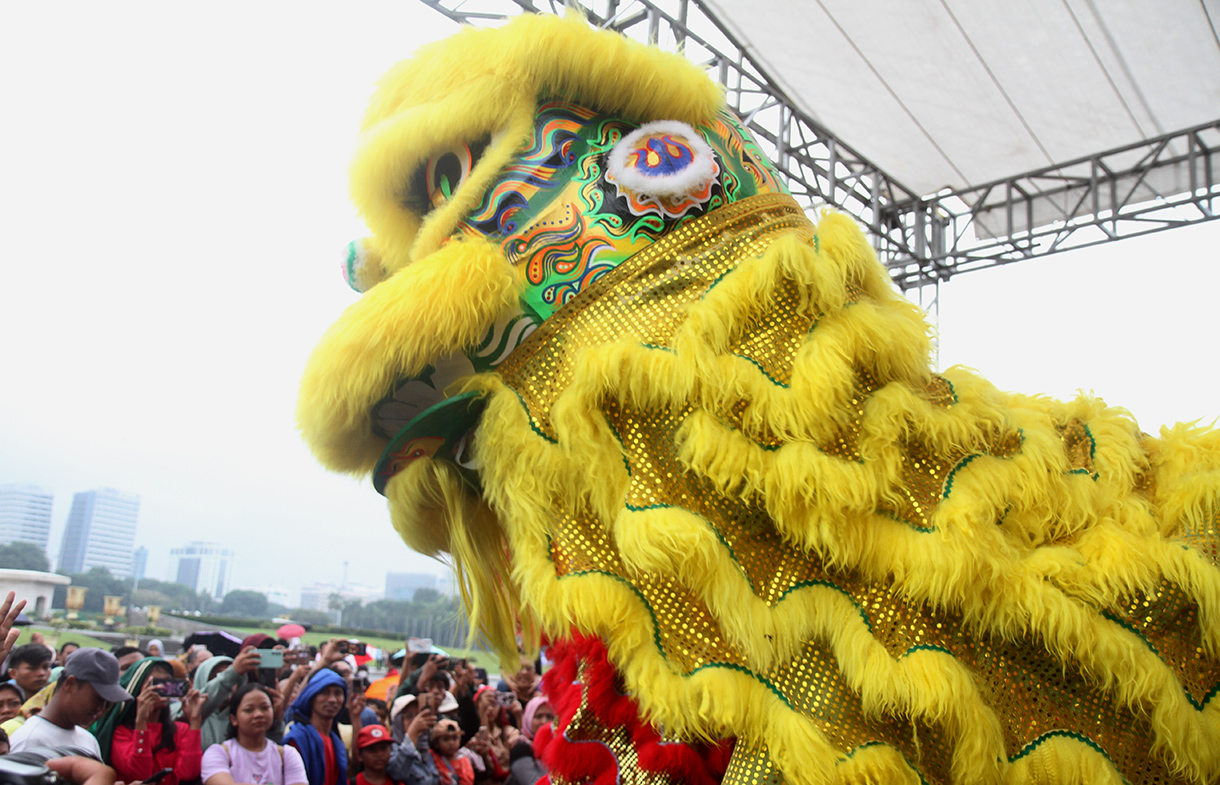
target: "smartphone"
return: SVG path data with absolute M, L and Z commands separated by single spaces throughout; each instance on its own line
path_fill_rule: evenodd
M 183 698 L 189 690 L 189 683 L 185 679 L 161 677 L 157 677 L 152 680 L 153 688 L 157 690 L 163 697 L 170 698 Z
M 341 640 L 337 642 L 337 646 L 340 653 L 347 655 L 349 652 L 349 642 L 346 640 Z
M 358 656 L 367 656 L 367 644 L 364 642 L 356 642 L 355 647 L 354 654 Z
M 169 768 L 164 768 L 149 777 L 144 779 L 143 782 L 147 785 L 152 785 L 158 782 L 165 777 L 173 773 L 173 767 Z
M 515 700 L 515 696 L 510 692 L 497 691 L 495 694 L 497 701 L 502 707 L 511 707 Z
M 277 669 L 283 666 L 284 662 L 284 652 L 281 650 L 265 649 L 259 649 L 260 660 L 259 669 Z

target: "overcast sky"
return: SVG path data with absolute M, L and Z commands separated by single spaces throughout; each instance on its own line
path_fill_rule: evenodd
M 322 5 L 279 2 L 2 4 L 0 10 L 0 104 L 6 108 L 0 147 L 0 239 L 4 249 L 0 310 L 0 482 L 32 482 L 55 491 L 51 555 L 55 557 L 73 492 L 107 486 L 142 495 L 137 542 L 149 548 L 149 577 L 166 579 L 170 549 L 201 538 L 238 550 L 234 587 L 286 586 L 339 578 L 348 559 L 350 580 L 381 587 L 386 571 L 440 571 L 437 563 L 406 550 L 390 527 L 383 500 L 368 484 L 322 471 L 294 431 L 293 412 L 299 374 L 317 338 L 355 296 L 343 283 L 338 266 L 344 245 L 364 232 L 346 197 L 345 174 L 361 109 L 377 76 L 420 44 L 455 29 L 444 17 L 412 0 Z M 941 289 L 941 364 L 972 364 L 1006 389 L 1066 396 L 1083 387 L 1133 411 L 1149 433 L 1168 421 L 1220 416 L 1214 348 L 1219 227 L 1215 223 L 960 277 Z

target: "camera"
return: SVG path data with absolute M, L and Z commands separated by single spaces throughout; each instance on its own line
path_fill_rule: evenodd
M 54 772 L 42 765 L 27 764 L 0 757 L 0 785 L 52 785 L 63 782 Z
M 153 688 L 159 692 L 162 697 L 181 699 L 186 695 L 190 687 L 186 679 L 173 678 L 169 677 L 157 677 L 152 680 Z
M 496 699 L 499 704 L 504 707 L 511 707 L 515 701 L 515 696 L 510 692 L 497 691 L 495 694 Z

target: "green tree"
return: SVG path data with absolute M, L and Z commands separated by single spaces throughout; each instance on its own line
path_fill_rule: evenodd
M 49 561 L 44 551 L 34 543 L 16 541 L 6 544 L 0 545 L 0 568 L 42 571 L 49 571 L 50 567 Z
M 414 593 L 413 598 L 413 602 L 420 605 L 433 605 L 442 599 L 442 595 L 437 590 L 425 587 L 420 587 Z
M 267 597 L 262 593 L 255 591 L 238 589 L 228 592 L 221 603 L 219 611 L 220 615 L 233 615 L 254 618 L 263 618 L 267 616 L 268 602 Z

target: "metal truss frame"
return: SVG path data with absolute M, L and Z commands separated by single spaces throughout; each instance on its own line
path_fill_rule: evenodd
M 796 107 L 722 21 L 698 0 L 580 0 L 580 7 L 592 24 L 679 52 L 706 69 L 726 88 L 726 102 L 744 121 L 786 181 L 795 198 L 809 210 L 828 203 L 848 213 L 869 228 L 879 259 L 888 267 L 896 284 L 935 313 L 939 284 L 953 275 L 1216 218 L 1220 191 L 1220 121 L 982 185 L 930 195 L 916 194 Z M 564 13 L 568 4 L 556 0 L 420 0 L 451 19 L 469 25 L 494 24 L 520 11 Z
M 898 287 L 907 290 L 946 280 L 952 275 L 1216 219 L 1220 214 L 1220 122 L 1216 121 L 992 182 L 891 205 L 883 218 L 892 227 L 900 227 L 918 253 L 910 257 L 889 256 L 884 259 Z

